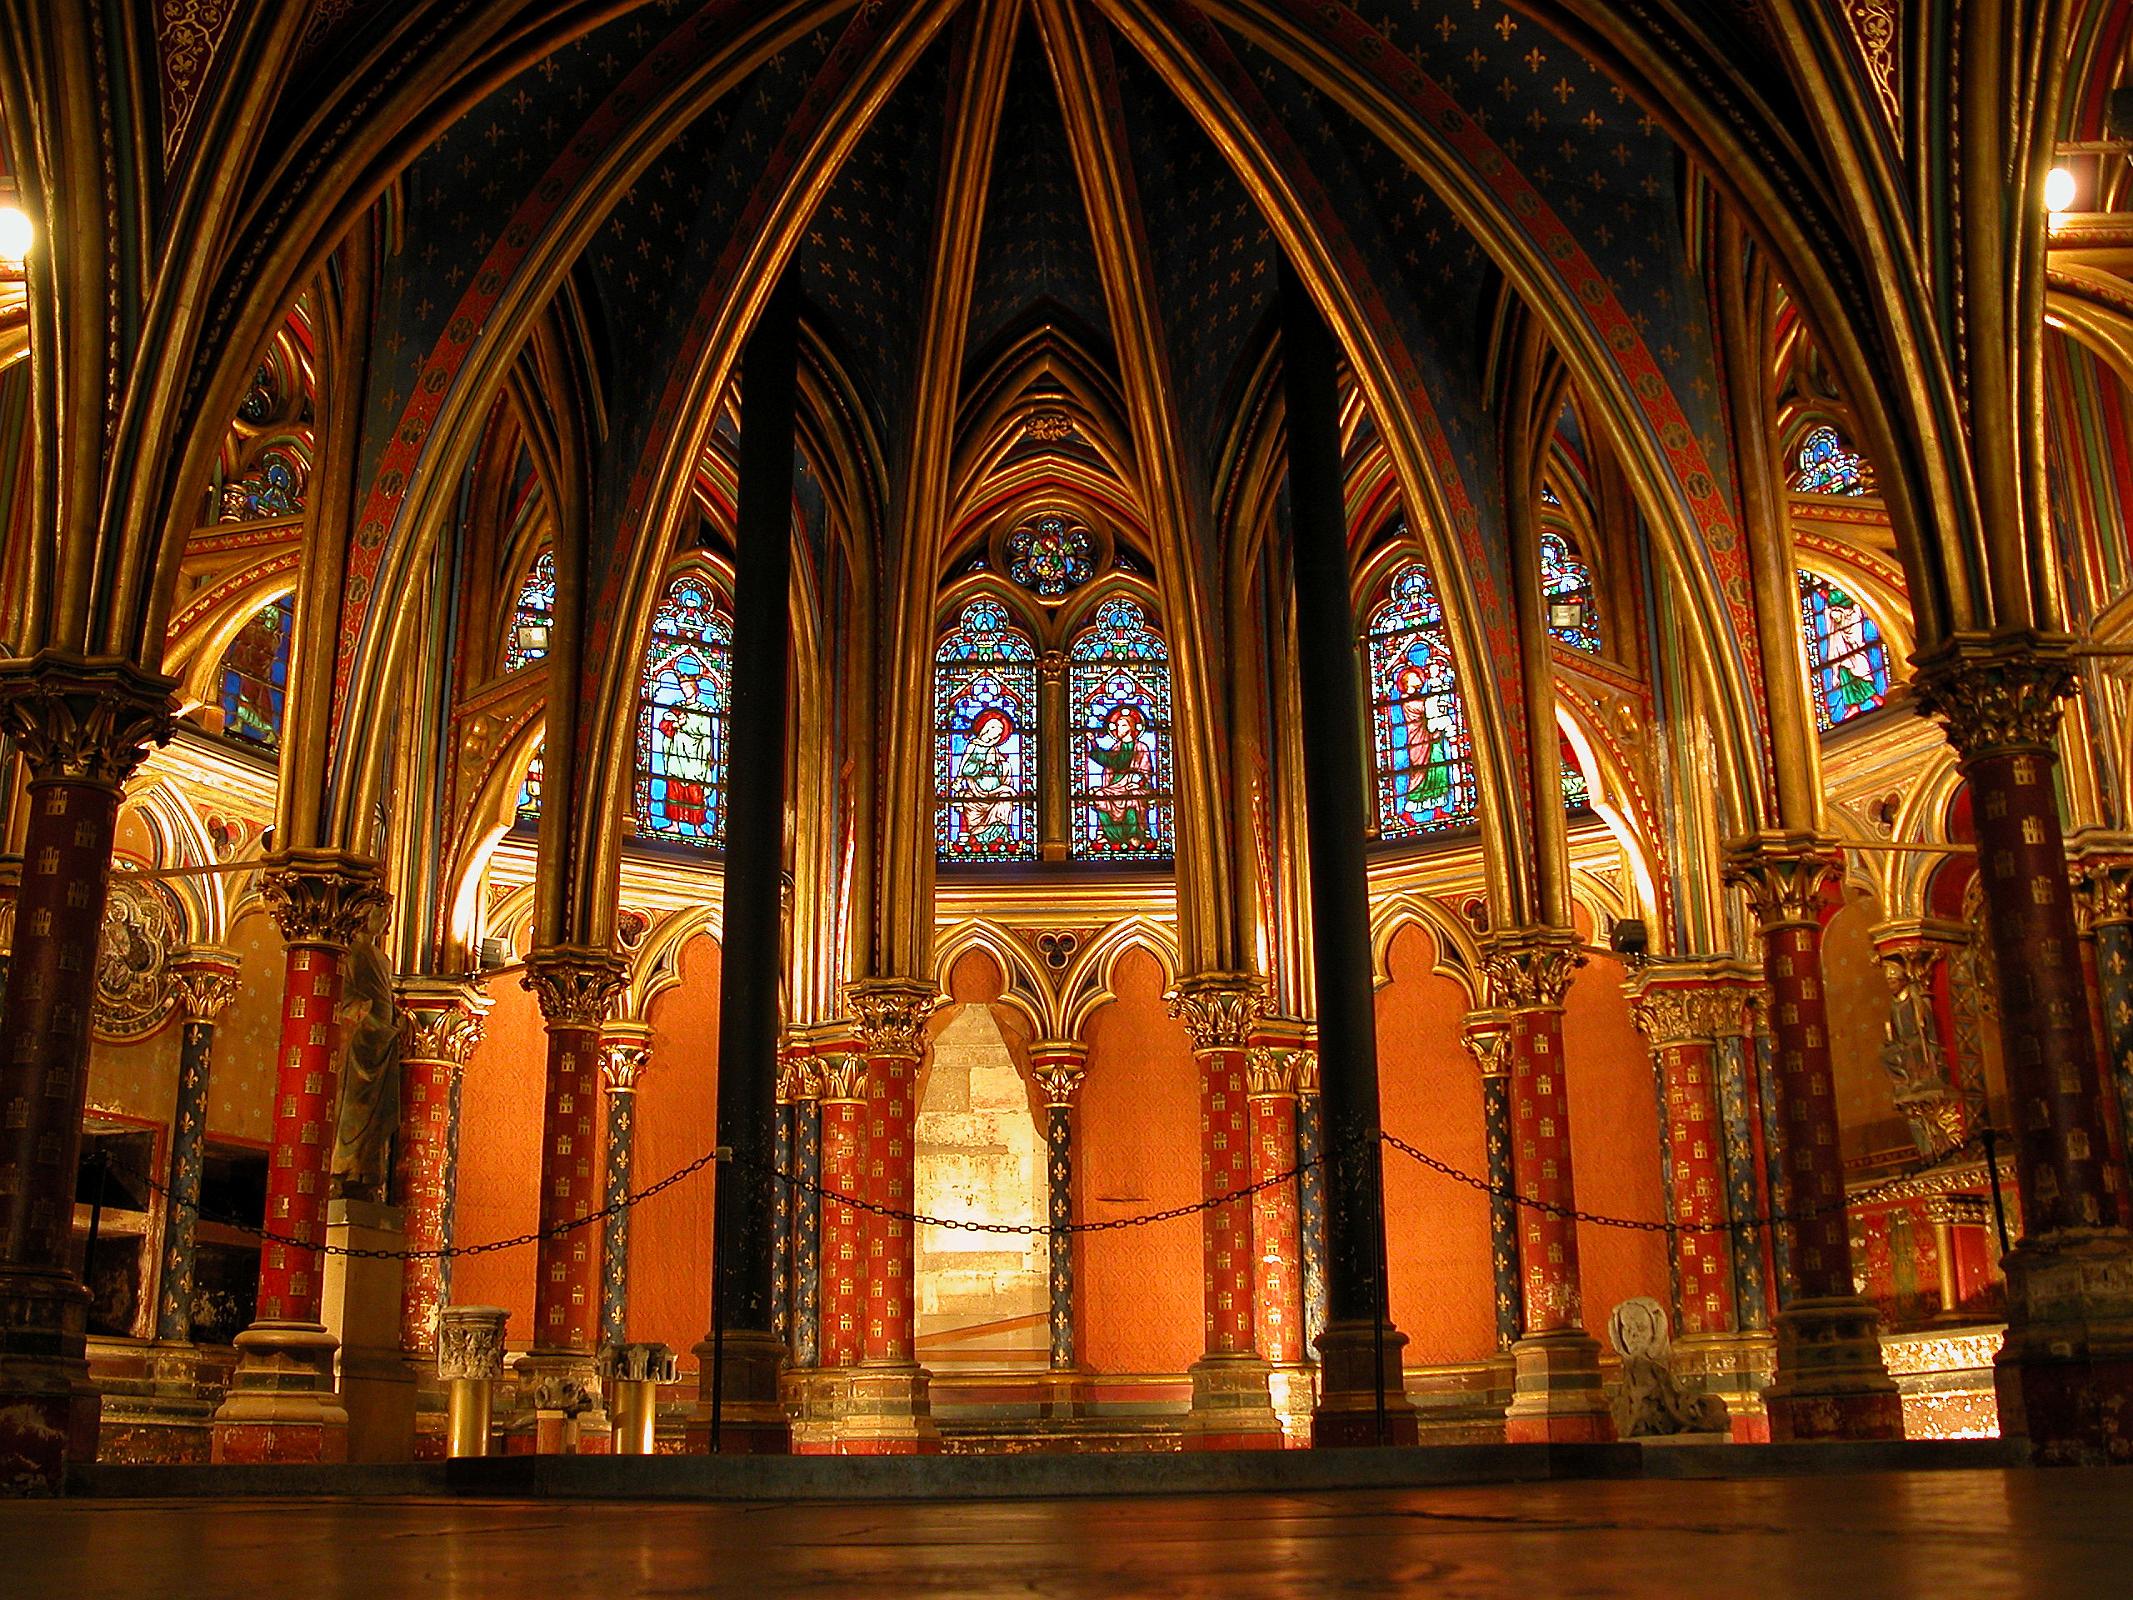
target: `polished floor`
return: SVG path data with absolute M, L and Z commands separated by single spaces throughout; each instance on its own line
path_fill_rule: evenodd
M 1737 1481 L 1593 1481 L 1414 1490 L 1113 1500 L 745 1505 L 379 1499 L 0 1502 L 0 1592 L 17 1600 L 117 1596 L 149 1600 L 423 1596 L 454 1600 L 494 1597 L 808 1595 L 1271 1597 L 1421 1593 L 1434 1597 L 1663 1595 L 1808 1596 L 1821 1600 L 2133 1595 L 2133 1470 L 1904 1472 Z

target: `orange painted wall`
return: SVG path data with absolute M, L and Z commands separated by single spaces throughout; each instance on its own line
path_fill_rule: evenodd
M 1121 957 L 1113 973 L 1117 999 L 1094 1014 L 1086 1028 L 1090 1059 L 1079 1103 L 1075 1175 L 1075 1216 L 1085 1221 L 1127 1216 L 1192 1202 L 1200 1195 L 1198 1071 L 1185 1030 L 1165 1012 L 1162 969 L 1151 956 L 1135 950 Z M 1193 1218 L 1081 1237 L 1077 1260 L 1080 1355 L 1089 1369 L 1112 1373 L 1178 1373 L 1204 1353 L 1200 1222 Z
M 491 1003 L 482 1038 L 465 1069 L 457 1167 L 455 1237 L 460 1244 L 476 1244 L 529 1231 L 538 1225 L 538 1177 L 546 1051 L 545 1034 L 535 999 L 514 970 L 489 979 L 485 989 Z M 454 1263 L 452 1297 L 456 1303 L 496 1305 L 511 1311 L 506 1340 L 514 1349 L 529 1346 L 533 1332 L 534 1246 L 459 1259 Z
M 1496 1347 L 1488 1198 L 1388 1149 L 1385 1156 L 1387 1251 L 1394 1323 L 1410 1338 L 1405 1357 L 1410 1366 L 1480 1359 Z M 1382 1116 L 1387 1130 L 1465 1172 L 1484 1176 L 1487 1170 L 1484 1105 L 1479 1070 L 1460 1037 L 1469 1002 L 1462 984 L 1433 972 L 1436 946 L 1424 930 L 1410 926 L 1395 936 L 1389 959 L 1392 981 L 1378 992 L 1376 1007 Z
M 229 929 L 225 945 L 240 959 L 237 992 L 218 1023 L 209 1081 L 209 1135 L 240 1138 L 264 1144 L 271 1140 L 275 1063 L 280 1031 L 282 994 L 286 962 L 286 947 L 271 916 L 261 909 L 239 917 Z
M 706 934 L 690 940 L 680 951 L 680 984 L 654 998 L 650 1010 L 652 1060 L 638 1092 L 632 1187 L 641 1189 L 690 1163 L 716 1144 L 717 1057 L 721 952 L 716 941 Z M 709 1329 L 714 1175 L 708 1167 L 640 1205 L 633 1214 L 630 1255 L 629 1329 L 632 1340 L 665 1342 L 677 1352 L 685 1369 L 696 1367 L 691 1351 Z
M 1629 1218 L 1663 1220 L 1666 1214 L 1654 1069 L 1648 1046 L 1635 1027 L 1623 989 L 1620 963 L 1595 956 L 1577 975 L 1566 998 L 1564 1024 L 1575 1192 L 1581 1208 Z M 1578 1243 L 1586 1326 L 1606 1345 L 1606 1324 L 1613 1307 L 1624 1299 L 1647 1295 L 1668 1306 L 1672 1301 L 1665 1235 L 1586 1223 L 1579 1226 Z
M 1894 1102 L 1891 1086 L 1880 1056 L 1891 1011 L 1891 996 L 1868 932 L 1883 916 L 1878 901 L 1870 897 L 1849 899 L 1825 926 L 1823 953 L 1834 1083 L 1840 1124 L 1840 1150 L 1846 1158 L 1910 1145 L 1909 1130 Z

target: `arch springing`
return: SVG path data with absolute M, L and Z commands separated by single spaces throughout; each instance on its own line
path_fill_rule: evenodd
M 1399 567 L 1386 586 L 1385 599 L 1370 613 L 1365 632 L 1375 737 L 1378 824 L 1382 839 L 1397 840 L 1466 827 L 1476 820 L 1478 799 L 1470 732 L 1460 693 L 1443 611 L 1426 566 L 1417 560 Z
M 1038 739 L 1036 652 L 1028 635 L 1013 624 L 1004 605 L 988 596 L 970 600 L 936 650 L 934 748 L 937 856 L 942 863 L 1028 861 L 1038 858 L 1036 786 Z
M 1828 578 L 1803 570 L 1798 575 L 1803 637 L 1817 725 L 1824 732 L 1885 704 L 1890 686 L 1887 650 L 1878 626 L 1856 598 Z
M 1121 596 L 1102 601 L 1090 626 L 1075 639 L 1070 652 L 1069 715 L 1078 749 L 1073 769 L 1071 857 L 1080 860 L 1168 860 L 1173 854 L 1173 810 L 1171 684 L 1166 647 L 1135 600 Z

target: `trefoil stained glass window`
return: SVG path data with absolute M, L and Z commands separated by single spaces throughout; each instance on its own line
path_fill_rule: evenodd
M 1038 858 L 1036 800 L 1038 699 L 1035 648 L 997 600 L 982 596 L 968 603 L 936 651 L 934 750 L 937 855 L 943 863 L 1026 861 Z
M 1543 599 L 1549 631 L 1554 639 L 1574 649 L 1598 654 L 1602 646 L 1593 581 L 1589 566 L 1562 535 L 1551 531 L 1540 535 Z
M 1386 599 L 1369 616 L 1365 638 L 1372 695 L 1380 836 L 1389 841 L 1469 826 L 1478 812 L 1470 734 L 1463 708 L 1442 608 L 1426 568 L 1418 561 L 1401 568 L 1389 582 Z
M 1069 722 L 1077 749 L 1072 771 L 1070 856 L 1080 860 L 1168 860 L 1173 854 L 1173 811 L 1171 681 L 1164 641 L 1147 626 L 1142 608 L 1132 599 L 1117 596 L 1099 604 L 1091 626 L 1075 639 L 1070 653 Z
M 1867 475 L 1863 458 L 1849 448 L 1833 427 L 1822 425 L 1811 430 L 1801 442 L 1790 487 L 1796 492 L 1836 495 L 1859 495 L 1868 492 Z
M 273 752 L 280 746 L 286 703 L 293 625 L 293 596 L 284 596 L 262 607 L 247 620 L 227 649 L 221 664 L 219 690 L 225 735 L 256 748 Z
M 1014 530 L 1007 539 L 1008 575 L 1024 588 L 1046 600 L 1058 600 L 1089 579 L 1095 569 L 1088 531 L 1053 512 L 1037 516 Z
M 553 553 L 544 551 L 535 562 L 519 592 L 509 635 L 506 641 L 505 670 L 514 670 L 544 658 L 548 652 L 556 599 L 556 573 Z
M 641 677 L 633 815 L 639 836 L 703 846 L 723 843 L 728 756 L 727 721 L 731 703 L 732 627 L 707 580 L 689 574 L 673 582 L 654 613 Z
M 1823 732 L 1885 704 L 1890 686 L 1887 649 L 1877 625 L 1854 596 L 1825 577 L 1802 570 L 1798 575 L 1802 625 L 1817 725 Z

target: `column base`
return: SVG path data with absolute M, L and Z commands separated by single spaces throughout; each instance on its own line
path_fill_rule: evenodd
M 1254 1354 L 1207 1354 L 1187 1369 L 1192 1385 L 1191 1407 L 1183 1423 L 1182 1449 L 1189 1451 L 1236 1449 L 1278 1449 L 1284 1446 L 1281 1424 L 1272 1407 L 1269 1382 L 1271 1365 Z
M 2116 1230 L 2083 1230 L 2022 1242 L 2002 1260 L 2009 1289 L 2009 1324 L 1994 1370 L 2003 1435 L 2028 1437 L 2036 1460 L 2045 1464 L 2133 1463 L 2133 1238 Z
M 90 1379 L 86 1355 L 87 1293 L 70 1275 L 56 1272 L 16 1271 L 0 1275 L 0 1494 L 56 1494 L 62 1490 L 67 1465 L 96 1459 L 102 1399 Z
M 1056 1369 L 1046 1372 L 1040 1381 L 1040 1415 L 1047 1420 L 1071 1420 L 1086 1416 L 1088 1408 L 1089 1374 L 1079 1369 Z
M 1573 1443 L 1612 1442 L 1617 1434 L 1600 1374 L 1598 1341 L 1580 1329 L 1524 1337 L 1513 1344 L 1514 1373 L 1513 1398 L 1505 1414 L 1505 1438 L 1510 1443 Z
M 1673 1342 L 1671 1366 L 1684 1385 L 1723 1400 L 1729 1414 L 1732 1443 L 1769 1443 L 1770 1425 L 1764 1395 L 1772 1380 L 1776 1361 L 1776 1335 L 1766 1330 L 1685 1335 Z
M 850 1367 L 787 1369 L 780 1383 L 786 1411 L 791 1420 L 791 1449 L 794 1454 L 824 1455 L 837 1453 L 842 1436 L 844 1421 L 850 1410 Z
M 1312 1443 L 1313 1419 L 1316 1407 L 1316 1368 L 1310 1363 L 1275 1364 L 1271 1369 L 1269 1379 L 1270 1402 L 1283 1433 L 1285 1446 L 1292 1448 L 1309 1448 Z
M 1892 1439 L 1903 1438 L 1901 1399 L 1882 1357 L 1878 1309 L 1861 1298 L 1843 1297 L 1797 1300 L 1776 1317 L 1776 1377 L 1764 1394 L 1772 1442 Z
M 520 1399 L 520 1414 L 512 1427 L 516 1452 L 543 1455 L 610 1453 L 611 1427 L 602 1406 L 597 1367 L 592 1355 L 570 1351 L 534 1351 L 522 1356 L 513 1366 Z
M 256 1323 L 237 1336 L 238 1362 L 225 1397 L 212 1419 L 211 1458 L 215 1464 L 338 1463 L 347 1461 L 349 1419 L 335 1388 L 336 1338 L 319 1324 Z
M 782 1340 L 768 1332 L 728 1330 L 724 1336 L 718 1450 L 722 1454 L 784 1455 L 794 1451 L 794 1429 L 779 1388 L 787 1350 Z M 710 1453 L 714 1345 L 708 1338 L 692 1349 L 699 1364 L 699 1397 L 685 1428 L 685 1449 L 692 1454 Z
M 865 1362 L 848 1370 L 847 1413 L 838 1446 L 840 1455 L 934 1454 L 940 1452 L 941 1439 L 930 1412 L 930 1375 L 917 1364 Z
M 1415 1445 L 1419 1437 L 1419 1418 L 1405 1388 L 1403 1354 L 1408 1338 L 1388 1325 L 1382 1335 L 1385 1418 L 1382 1437 L 1378 1425 L 1378 1334 L 1371 1323 L 1331 1323 L 1318 1337 L 1320 1389 L 1311 1417 L 1310 1442 L 1319 1448 Z

